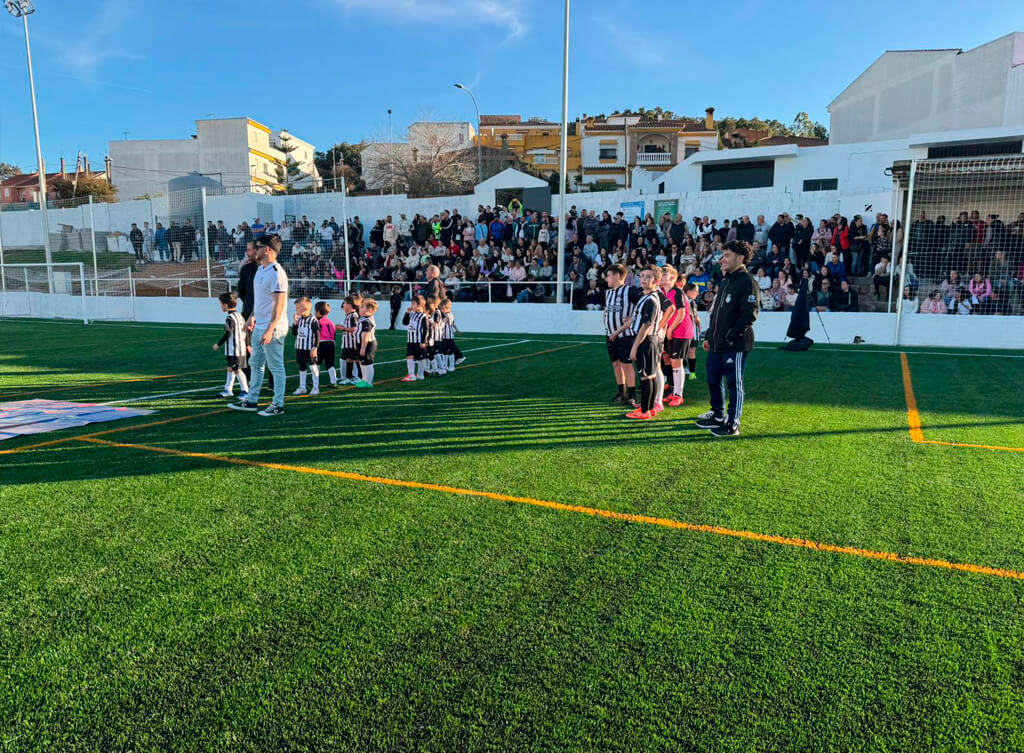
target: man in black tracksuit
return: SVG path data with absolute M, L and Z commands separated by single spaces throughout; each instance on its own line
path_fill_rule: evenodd
M 744 398 L 743 377 L 748 357 L 754 343 L 753 324 L 759 312 L 759 288 L 745 266 L 750 250 L 745 244 L 728 243 L 723 250 L 720 266 L 724 275 L 712 304 L 710 325 L 703 347 L 708 353 L 706 371 L 710 394 L 711 410 L 699 416 L 696 425 L 701 428 L 709 429 L 715 437 L 738 436 Z M 723 379 L 727 382 L 729 397 L 728 414 L 725 413 Z

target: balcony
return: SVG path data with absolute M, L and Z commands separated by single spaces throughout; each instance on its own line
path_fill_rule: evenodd
M 670 166 L 672 163 L 672 155 L 668 152 L 641 152 L 636 155 L 636 166 Z

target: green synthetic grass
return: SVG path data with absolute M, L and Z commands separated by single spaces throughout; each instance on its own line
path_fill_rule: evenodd
M 71 441 L 0 458 L 0 751 L 220 750 L 1024 751 L 1024 582 L 610 520 L 512 503 Z M 608 401 L 613 391 L 604 346 L 594 339 L 465 335 L 466 367 L 443 379 L 292 400 L 278 420 L 228 412 L 135 430 L 131 426 L 214 410 L 214 390 L 137 403 L 158 415 L 0 443 L 0 450 L 116 427 L 112 441 L 454 486 L 923 557 L 1024 570 L 1024 454 L 913 444 L 909 439 L 898 350 L 825 348 L 795 354 L 762 347 L 751 356 L 742 437 L 722 442 L 692 427 L 692 418 L 708 406 L 704 384 L 687 382 L 687 404 L 645 424 L 628 423 Z M 218 327 L 102 325 L 4 320 L 0 362 L 0 400 L 36 397 L 99 402 L 216 386 L 223 381 L 222 356 L 211 351 Z M 908 357 L 927 438 L 1024 447 L 1023 359 L 916 350 Z M 382 333 L 380 362 L 404 356 L 403 334 Z M 378 381 L 402 375 L 403 365 L 380 366 Z M 109 382 L 199 371 L 172 379 Z

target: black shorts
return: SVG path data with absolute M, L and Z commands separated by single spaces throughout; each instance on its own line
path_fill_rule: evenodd
M 322 341 L 319 345 L 317 351 L 317 361 L 326 368 L 334 368 L 336 363 L 335 344 L 333 341 Z
M 342 358 L 347 361 L 357 361 L 359 358 L 358 352 L 358 348 L 345 346 L 342 350 Z
M 655 376 L 658 370 L 657 357 L 656 349 L 649 337 L 637 346 L 635 363 L 637 370 L 642 378 L 649 378 Z
M 406 350 L 406 358 L 421 359 L 425 357 L 425 350 L 420 343 L 408 342 Z
M 313 365 L 317 364 L 317 358 L 312 356 L 311 351 L 301 350 L 296 350 L 296 361 L 300 371 L 305 371 L 311 364 Z
M 428 360 L 434 358 L 437 354 L 437 347 L 436 343 L 427 343 L 425 350 L 425 356 Z
M 630 363 L 630 355 L 635 337 L 632 335 L 620 335 L 615 341 L 618 350 L 617 359 L 619 362 L 626 363 Z
M 377 349 L 377 344 L 375 341 L 371 341 L 366 345 L 365 354 L 361 355 L 357 354 L 357 358 L 362 365 L 372 365 L 374 362 Z
M 245 367 L 244 366 L 239 357 L 234 355 L 227 355 L 226 360 L 227 368 L 233 371 L 237 371 Z
M 671 339 L 666 341 L 666 346 L 665 351 L 669 358 L 676 360 L 685 358 L 690 346 L 691 339 Z
M 454 339 L 442 339 L 440 345 L 440 353 L 443 355 L 454 355 L 455 351 L 455 343 Z

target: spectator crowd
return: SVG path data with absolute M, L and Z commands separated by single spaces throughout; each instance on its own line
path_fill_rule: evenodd
M 933 221 L 923 213 L 911 223 L 905 278 L 900 258 L 904 228 L 880 212 L 869 225 L 859 214 L 850 220 L 839 214 L 815 221 L 803 215 L 779 214 L 771 224 L 761 215 L 722 220 L 694 217 L 687 223 L 680 214 L 627 218 L 621 213 L 573 208 L 567 213 L 565 253 L 566 297 L 575 308 L 599 310 L 604 303 L 605 273 L 615 263 L 627 267 L 627 284 L 636 284 L 635 275 L 644 265 L 673 266 L 686 281 L 697 285 L 701 309 L 708 309 L 723 276 L 719 264 L 724 245 L 732 241 L 750 244 L 750 269 L 760 289 L 762 310 L 786 311 L 795 304 L 801 281 L 807 280 L 811 306 L 820 311 L 857 311 L 865 308 L 865 297 L 887 301 L 891 281 L 907 312 L 1021 314 L 1024 273 L 1024 212 L 1007 226 L 995 214 L 982 221 L 979 212 L 962 212 L 951 224 L 941 215 Z M 454 209 L 430 216 L 401 214 L 373 220 L 368 229 L 357 215 L 343 229 L 334 217 L 313 222 L 307 216 L 278 223 L 244 222 L 232 229 L 210 221 L 204 232 L 187 223 L 131 230 L 129 237 L 139 259 L 186 262 L 200 255 L 203 244 L 208 242 L 211 257 L 229 266 L 243 257 L 247 242 L 264 234 L 278 234 L 283 242 L 279 262 L 284 265 L 300 294 L 327 298 L 343 290 L 346 274 L 346 239 L 353 289 L 388 296 L 401 289 L 407 299 L 425 282 L 425 268 L 435 264 L 455 300 L 535 303 L 555 297 L 559 220 L 545 211 L 528 211 L 515 199 L 507 206 L 479 206 L 473 218 Z

